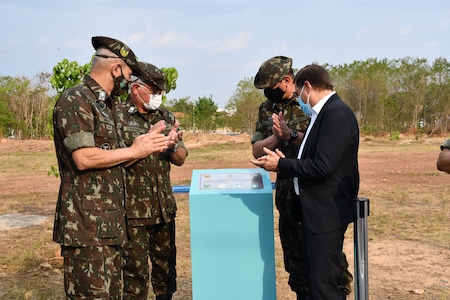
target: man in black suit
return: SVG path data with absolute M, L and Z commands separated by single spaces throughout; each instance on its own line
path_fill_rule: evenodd
M 301 205 L 302 231 L 303 250 L 306 255 L 308 285 L 313 300 L 330 299 L 346 299 L 345 294 L 339 289 L 337 280 L 341 269 L 341 252 L 343 247 L 344 237 L 347 227 L 354 219 L 352 200 L 357 197 L 359 186 L 358 156 L 359 138 L 359 128 L 354 114 L 347 104 L 345 104 L 333 90 L 333 86 L 329 75 L 325 68 L 316 64 L 312 64 L 300 69 L 295 78 L 295 82 L 299 96 L 299 101 L 305 113 L 311 115 L 311 121 L 301 145 L 297 159 L 285 158 L 284 154 L 277 149 L 273 151 L 265 148 L 266 155 L 256 160 L 251 160 L 254 164 L 267 170 L 279 172 L 280 177 L 293 177 L 295 189 Z

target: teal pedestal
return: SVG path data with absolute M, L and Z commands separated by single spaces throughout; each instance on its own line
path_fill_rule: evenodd
M 273 205 L 272 189 L 269 173 L 261 169 L 216 169 L 212 170 L 193 170 L 189 195 L 192 269 L 193 300 L 240 300 L 276 300 L 276 292 L 274 244 Z

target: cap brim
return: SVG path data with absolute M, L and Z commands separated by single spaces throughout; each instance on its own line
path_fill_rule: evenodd
M 91 41 L 94 48 L 96 50 L 101 47 L 108 47 L 106 46 L 108 45 L 103 42 L 108 41 L 108 43 L 112 43 L 116 41 L 112 39 L 107 37 L 101 36 L 95 36 L 91 38 Z

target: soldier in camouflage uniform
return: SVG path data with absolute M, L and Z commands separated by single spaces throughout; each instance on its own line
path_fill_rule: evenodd
M 131 74 L 139 72 L 139 67 L 134 53 L 124 44 L 117 40 L 105 37 L 92 37 L 92 43 L 96 51 L 94 56 L 90 75 L 85 77 L 82 83 L 65 91 L 56 102 L 53 115 L 54 139 L 61 180 L 56 209 L 53 240 L 61 245 L 61 254 L 64 259 L 64 285 L 67 299 L 122 299 L 121 258 L 122 246 L 127 240 L 124 206 L 125 196 L 125 170 L 122 163 L 145 157 L 153 152 L 167 151 L 169 139 L 162 134 L 163 127 L 151 134 L 144 135 L 127 149 L 121 140 L 115 117 L 116 101 L 113 97 L 126 91 Z
M 130 95 L 126 102 L 119 106 L 118 113 L 122 128 L 125 143 L 130 146 L 136 137 L 149 131 L 163 123 L 167 126 L 165 132 L 171 138 L 168 152 L 153 154 L 127 167 L 127 199 L 125 204 L 129 241 L 124 248 L 124 264 L 123 268 L 124 286 L 124 299 L 147 299 L 149 287 L 149 257 L 152 265 L 151 278 L 152 287 L 157 300 L 170 300 L 176 289 L 176 268 L 175 223 L 176 205 L 170 179 L 171 163 L 179 166 L 183 164 L 188 153 L 182 139 L 182 131 L 178 131 L 178 125 L 173 114 L 166 109 L 160 108 L 162 93 L 166 90 L 165 75 L 161 70 L 151 64 L 140 62 L 142 73 L 139 79 L 131 84 Z
M 264 62 L 255 77 L 254 82 L 255 88 L 264 89 L 264 94 L 268 99 L 259 106 L 259 115 L 254 136 L 252 138 L 253 156 L 257 158 L 265 154 L 263 146 L 273 150 L 277 148 L 283 152 L 287 158 L 296 158 L 298 153 L 303 136 L 309 123 L 309 117 L 304 114 L 300 107 L 295 93 L 294 74 L 292 67 L 292 59 L 284 56 L 276 56 Z M 289 275 L 289 284 L 291 288 L 297 295 L 297 299 L 311 299 L 307 285 L 301 243 L 300 203 L 295 194 L 292 178 L 282 179 L 277 177 L 276 186 L 275 204 L 279 212 L 279 231 L 281 243 L 283 250 L 285 268 Z M 340 281 L 340 287 L 348 295 L 351 291 L 352 274 L 348 272 L 348 264 L 344 253 L 342 253 L 342 277 Z

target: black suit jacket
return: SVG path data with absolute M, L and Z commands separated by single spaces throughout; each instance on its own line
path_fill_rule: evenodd
M 357 196 L 359 187 L 358 155 L 359 139 L 359 128 L 354 114 L 350 108 L 340 99 L 338 95 L 334 94 L 328 100 L 322 108 L 309 134 L 300 159 L 280 159 L 278 167 L 280 176 L 287 177 L 299 177 L 300 199 L 303 216 L 303 221 L 314 233 L 322 233 L 331 231 L 347 225 L 354 221 L 353 200 Z

